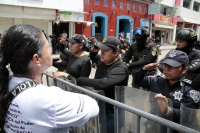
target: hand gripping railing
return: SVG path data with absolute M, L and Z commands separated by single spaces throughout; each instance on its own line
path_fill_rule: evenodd
M 64 80 L 60 78 L 56 78 L 55 80 L 54 78 L 54 83 L 55 87 L 57 85 L 57 81 L 61 82 L 61 83 L 71 87 L 72 88 L 77 90 L 83 93 L 93 97 L 99 100 L 101 100 L 105 102 L 109 103 L 115 106 L 116 114 L 117 116 L 118 108 L 119 108 L 123 109 L 136 115 L 137 115 L 137 133 L 140 133 L 140 121 L 141 117 L 145 118 L 158 123 L 162 125 L 167 127 L 168 128 L 167 133 L 169 133 L 171 128 L 172 129 L 178 131 L 182 133 L 200 133 L 200 132 L 190 128 L 184 126 L 173 122 L 157 116 L 151 114 L 133 107 L 130 106 L 119 102 L 117 101 L 106 97 L 98 94 L 94 92 L 90 91 L 86 89 L 73 84 Z M 47 73 L 43 73 L 46 75 L 47 82 L 46 80 L 48 86 L 49 84 L 48 77 L 52 78 L 53 77 L 49 74 Z M 118 129 L 115 129 L 115 133 L 119 133 Z M 96 132 L 100 133 L 99 131 Z

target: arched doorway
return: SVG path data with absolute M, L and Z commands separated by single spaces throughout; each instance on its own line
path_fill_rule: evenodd
M 98 26 L 94 27 L 96 26 L 92 26 L 92 36 L 95 36 L 96 37 L 98 41 L 102 41 L 104 37 L 105 38 L 107 36 L 108 20 L 108 19 L 107 15 L 106 15 L 102 13 L 94 13 L 92 16 L 92 21 L 97 23 Z
M 118 16 L 117 19 L 116 24 L 117 22 L 116 27 L 116 37 L 118 37 L 118 33 L 122 31 L 124 31 L 124 36 L 125 38 L 129 38 L 130 42 L 133 40 L 131 40 L 133 33 L 133 28 L 134 22 L 133 18 L 132 18 L 128 16 Z

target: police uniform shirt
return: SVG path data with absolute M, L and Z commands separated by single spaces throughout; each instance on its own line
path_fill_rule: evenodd
M 143 49 L 138 50 L 137 45 L 137 43 L 135 43 L 131 45 L 126 53 L 124 58 L 123 61 L 124 62 L 129 63 L 129 62 L 133 57 L 132 63 L 129 64 L 129 68 L 135 68 L 145 65 L 149 63 L 155 62 L 157 58 L 157 49 L 156 47 L 152 45 L 153 46 L 149 46 L 147 43 Z
M 191 86 L 192 88 L 198 91 L 200 91 L 200 74 L 192 81 Z M 199 103 L 199 105 L 200 105 L 200 104 Z
M 193 80 L 200 72 L 200 51 L 195 49 L 191 49 L 193 50 L 188 54 L 189 59 L 189 63 L 187 72 L 188 76 L 188 79 Z
M 71 52 L 66 49 L 65 49 L 61 51 L 66 57 L 68 60 L 67 69 L 66 67 L 66 72 L 70 75 L 76 78 L 81 77 L 89 77 L 91 70 L 91 64 L 90 59 L 86 55 L 79 57 L 74 56 Z
M 181 80 L 172 85 L 169 85 L 168 91 L 169 93 L 169 98 L 172 100 L 173 104 L 173 117 L 175 122 L 179 122 L 180 114 L 180 103 L 184 104 L 187 107 L 196 109 L 200 108 L 198 104 L 200 96 L 198 91 L 196 91 L 189 86 L 190 83 L 183 79 L 181 79 Z M 152 92 L 159 93 L 166 96 L 165 91 L 165 82 L 169 82 L 168 81 L 163 74 L 152 77 L 149 77 L 145 76 L 145 75 L 147 71 L 140 69 L 140 70 L 136 72 L 135 79 L 135 83 L 142 87 L 150 89 Z
M 77 80 L 77 85 L 85 86 L 89 86 L 92 87 L 97 90 L 104 90 L 105 94 L 105 96 L 110 98 L 113 99 L 114 99 L 114 90 L 115 86 L 127 86 L 128 82 L 128 76 L 129 78 L 128 70 L 127 66 L 123 63 L 118 60 L 112 64 L 110 65 L 106 65 L 103 63 L 98 60 L 100 60 L 98 54 L 93 52 L 91 52 L 90 55 L 92 61 L 97 64 L 97 69 L 95 74 L 95 78 L 93 79 L 88 78 L 84 77 L 79 77 Z

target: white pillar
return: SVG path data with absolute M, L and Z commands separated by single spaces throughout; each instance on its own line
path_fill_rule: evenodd
M 193 23 L 191 28 L 193 29 L 194 25 Z
M 198 37 L 199 40 L 200 38 L 200 26 L 197 26 L 196 31 L 196 33 Z
M 22 24 L 22 18 L 14 18 L 14 25 L 18 24 Z
M 176 31 L 177 25 L 174 25 L 173 34 L 172 44 L 175 40 L 176 36 Z
M 48 41 L 51 46 L 51 38 L 49 38 L 49 35 L 52 35 L 52 22 L 47 22 L 47 34 L 46 32 L 48 40 Z
M 75 33 L 75 22 L 69 22 L 69 33 L 68 38 L 71 38 Z
M 194 0 L 191 0 L 190 5 L 190 10 L 193 10 Z
M 184 21 L 181 29 L 185 28 L 185 23 Z
M 150 21 L 150 26 L 149 37 L 152 38 L 152 15 L 149 16 L 151 16 Z

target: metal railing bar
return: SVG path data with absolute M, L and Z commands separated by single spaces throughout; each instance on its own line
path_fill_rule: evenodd
M 137 133 L 140 133 L 140 122 L 141 118 L 138 114 L 137 119 Z
M 119 133 L 119 128 L 118 130 L 119 125 L 118 112 L 118 107 L 116 106 L 114 106 L 114 108 L 115 114 L 114 112 L 115 116 L 114 118 L 116 118 L 115 122 L 114 120 L 115 124 L 113 125 L 117 125 L 115 127 L 115 133 Z

